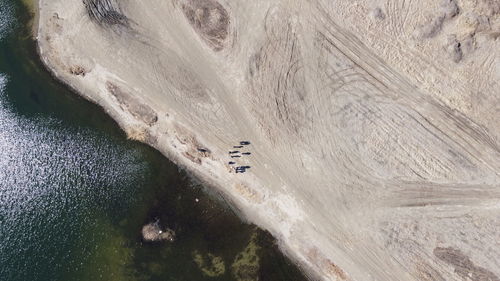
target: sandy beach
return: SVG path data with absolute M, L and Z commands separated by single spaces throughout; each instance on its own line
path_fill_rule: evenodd
M 84 97 L 98 104 L 117 121 L 130 138 L 147 143 L 203 181 L 227 200 L 243 217 L 269 231 L 277 238 L 284 252 L 300 265 L 315 280 L 492 280 L 500 280 L 500 86 L 500 3 L 488 0 L 406 1 L 247 1 L 183 0 L 162 1 L 74 0 L 40 0 L 37 42 L 41 58 L 54 75 Z M 236 167 L 245 167 L 237 173 Z

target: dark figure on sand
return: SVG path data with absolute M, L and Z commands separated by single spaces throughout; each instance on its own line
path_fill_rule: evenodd
M 238 166 L 236 169 L 236 173 L 242 173 L 247 172 L 245 171 L 251 167 L 249 166 Z

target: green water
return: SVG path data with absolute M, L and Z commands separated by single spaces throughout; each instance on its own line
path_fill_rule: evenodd
M 264 280 L 277 281 L 306 280 L 299 270 L 280 254 L 272 238 L 254 226 L 244 223 L 218 200 L 207 194 L 204 189 L 157 152 L 147 146 L 128 140 L 113 121 L 96 106 L 80 98 L 55 81 L 44 69 L 37 57 L 27 24 L 31 18 L 18 0 L 0 0 L 0 281 L 33 280 L 42 281 L 93 280 L 177 280 Z M 145 243 L 141 238 L 142 225 L 157 220 L 164 226 L 174 229 L 178 238 L 173 242 Z

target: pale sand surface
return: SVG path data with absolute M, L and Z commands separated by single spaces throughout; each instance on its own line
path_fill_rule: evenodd
M 500 280 L 500 2 L 493 0 L 340 1 L 336 0 L 282 1 L 148 0 L 40 0 L 39 51 L 47 66 L 61 79 L 87 98 L 99 104 L 117 120 L 130 137 L 146 142 L 220 191 L 249 220 L 268 230 L 277 237 L 285 251 L 318 280 Z M 235 159 L 239 164 L 252 166 L 245 174 L 237 174 L 230 168 L 228 151 L 241 140 L 251 141 L 250 156 Z M 92 20 L 83 2 L 101 5 Z

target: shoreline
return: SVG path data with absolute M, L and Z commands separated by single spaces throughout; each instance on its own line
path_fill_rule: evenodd
M 333 24 L 329 28 L 336 28 L 336 37 L 323 40 L 338 49 L 337 53 L 318 55 L 321 61 L 333 57 L 331 65 L 345 64 L 348 70 L 365 80 L 354 86 L 371 99 L 351 100 L 358 92 L 336 97 L 335 103 L 347 103 L 337 108 L 344 116 L 339 119 L 317 118 L 310 132 L 301 127 L 301 106 L 309 102 L 314 113 L 330 112 L 322 107 L 329 100 L 308 101 L 306 96 L 294 97 L 301 102 L 287 103 L 287 94 L 310 90 L 305 82 L 284 80 L 286 87 L 304 84 L 303 88 L 287 88 L 280 99 L 266 101 L 265 93 L 274 91 L 281 65 L 294 69 L 283 57 L 301 59 L 293 50 L 279 48 L 273 44 L 293 37 L 271 39 L 248 32 L 239 36 L 250 34 L 247 42 L 219 53 L 222 44 L 213 38 L 199 37 L 179 9 L 173 9 L 163 2 L 156 3 L 159 11 L 141 11 L 139 3 L 128 3 L 126 8 L 134 17 L 134 33 L 125 28 L 100 25 L 89 19 L 76 19 L 75 14 L 84 14 L 83 7 L 56 0 L 39 5 L 40 18 L 37 30 L 37 50 L 46 68 L 59 80 L 81 96 L 98 105 L 117 122 L 129 138 L 148 144 L 217 193 L 245 219 L 268 231 L 277 239 L 281 250 L 314 280 L 382 280 L 387 281 L 416 280 L 433 272 L 452 278 L 444 268 L 439 254 L 453 248 L 441 242 L 445 237 L 460 249 L 477 252 L 487 241 L 469 243 L 446 236 L 459 229 L 471 237 L 479 230 L 467 221 L 478 205 L 471 204 L 470 197 L 486 205 L 494 203 L 491 196 L 476 197 L 477 178 L 483 178 L 485 187 L 492 194 L 500 194 L 498 163 L 494 158 L 483 156 L 499 154 L 483 138 L 472 138 L 457 125 L 447 107 L 414 85 L 414 81 L 393 71 L 400 66 L 379 61 L 367 47 Z M 242 162 L 253 166 L 247 174 L 236 174 L 228 162 L 227 149 L 241 140 L 251 140 L 252 156 Z M 463 147 L 471 147 L 485 154 L 465 159 L 477 167 L 475 171 L 450 157 L 468 153 Z M 464 186 L 463 199 L 434 192 L 450 188 L 443 183 Z M 443 224 L 439 213 L 461 213 L 462 224 Z M 254 57 L 246 74 L 237 59 L 245 58 L 255 49 L 266 54 Z M 254 13 L 256 27 L 280 14 L 272 11 L 270 19 L 260 18 L 261 13 Z M 460 145 L 439 143 L 450 136 L 464 140 Z M 309 44 L 306 31 L 291 45 Z M 475 261 L 493 274 L 497 273 L 487 260 Z M 161 12 L 168 13 L 172 26 L 154 20 L 164 16 Z M 419 190 L 430 190 L 429 198 L 418 197 Z M 404 248 L 410 242 L 422 255 Z M 238 38 L 230 28 L 228 41 Z M 497 213 L 486 214 L 477 218 L 493 218 Z M 428 159 L 444 159 L 445 164 L 435 163 Z M 445 203 L 433 205 L 434 199 L 433 195 Z M 413 66 L 418 67 L 419 56 L 414 56 Z M 423 125 L 426 131 L 408 130 Z M 347 123 L 333 130 L 331 124 Z M 487 127 L 488 119 L 476 119 Z M 430 179 L 421 182 L 421 173 Z M 281 20 L 271 23 L 281 28 Z M 293 26 L 296 22 L 290 21 L 284 27 Z M 358 107 L 369 110 L 355 113 Z M 309 67 L 318 67 L 313 59 Z M 427 84 L 431 87 L 440 88 L 439 84 Z M 417 262 L 425 259 L 424 268 Z M 284 117 L 278 125 L 271 123 Z M 453 210 L 455 204 L 465 207 Z M 455 110 L 463 110 L 459 102 Z
M 31 31 L 32 36 L 34 40 L 37 40 L 38 31 L 39 19 L 39 0 L 22 0 L 23 5 L 32 13 L 32 18 L 30 22 L 29 23 Z
M 300 271 L 311 280 L 333 280 L 327 278 L 318 271 L 311 269 L 309 262 L 303 260 L 303 257 L 299 255 L 293 249 L 288 249 L 284 241 L 277 239 L 281 236 L 272 232 L 267 228 L 263 227 L 256 221 L 248 218 L 249 214 L 244 211 L 236 201 L 240 201 L 232 194 L 228 194 L 222 187 L 224 185 L 214 180 L 209 176 L 194 169 L 190 163 L 186 163 L 183 158 L 168 151 L 164 151 L 159 148 L 155 144 L 141 138 L 135 138 L 134 132 L 130 133 L 131 129 L 127 123 L 115 116 L 98 102 L 90 96 L 83 94 L 74 86 L 66 82 L 59 77 L 56 71 L 49 67 L 46 61 L 47 58 L 41 55 L 39 47 L 37 47 L 37 51 L 44 65 L 54 79 L 56 79 L 70 90 L 86 100 L 97 105 L 116 122 L 122 131 L 126 134 L 129 139 L 141 142 L 157 150 L 165 157 L 179 168 L 183 170 L 195 180 L 205 187 L 207 192 L 212 193 L 220 198 L 215 199 L 220 200 L 229 208 L 243 221 L 247 221 L 266 231 L 270 232 L 273 237 L 277 242 L 279 250 L 288 258 L 289 258 Z
M 115 121 L 128 138 L 133 140 L 138 141 L 150 146 L 158 151 L 165 157 L 179 168 L 184 170 L 207 189 L 206 192 L 215 193 L 223 203 L 227 205 L 238 217 L 244 221 L 249 221 L 271 234 L 277 243 L 279 249 L 286 257 L 290 259 L 299 270 L 310 280 L 335 280 L 324 274 L 314 265 L 304 259 L 298 251 L 288 247 L 284 240 L 279 239 L 282 234 L 274 233 L 271 229 L 262 226 L 259 222 L 252 219 L 250 214 L 246 213 L 242 206 L 241 202 L 242 198 L 235 198 L 233 194 L 229 193 L 223 187 L 225 182 L 219 182 L 208 175 L 196 169 L 197 167 L 180 155 L 168 150 L 158 147 L 156 142 L 148 142 L 148 138 L 137 137 L 135 134 L 135 128 L 128 123 L 130 117 L 121 116 L 115 112 L 111 111 L 90 95 L 86 94 L 78 89 L 78 87 L 61 77 L 56 69 L 50 66 L 49 57 L 44 55 L 42 47 L 39 40 L 40 27 L 40 2 L 45 0 L 26 0 L 33 3 L 36 8 L 32 25 L 33 38 L 36 40 L 36 51 L 43 65 L 54 79 L 60 82 L 77 95 L 92 103 L 97 105 L 108 115 Z M 338 275 L 339 273 L 336 268 L 333 274 Z M 347 280 L 343 278 L 340 280 Z

